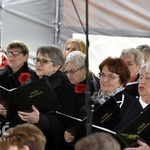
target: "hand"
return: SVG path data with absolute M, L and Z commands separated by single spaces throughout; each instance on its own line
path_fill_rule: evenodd
M 139 145 L 139 147 L 136 147 L 132 148 L 134 147 L 128 148 L 123 149 L 125 150 L 150 150 L 150 148 L 146 143 L 139 140 L 137 142 Z
M 64 134 L 64 138 L 67 143 L 75 142 L 74 141 L 74 136 L 70 135 L 72 134 L 67 131 L 65 131 Z
M 0 115 L 4 116 L 5 118 L 7 114 L 7 109 L 3 106 L 5 105 L 0 104 Z
M 24 121 L 26 121 L 30 123 L 38 123 L 39 119 L 39 111 L 34 107 L 36 106 L 32 105 L 33 112 L 30 113 L 19 111 L 18 112 L 19 117 Z

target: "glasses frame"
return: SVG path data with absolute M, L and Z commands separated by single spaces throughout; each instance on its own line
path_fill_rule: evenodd
M 20 51 L 16 51 L 10 52 L 11 51 L 7 51 L 5 52 L 6 56 L 9 56 L 10 54 L 15 57 L 22 53 L 22 54 L 26 54 L 25 51 L 21 51 L 20 53 Z
M 52 60 L 42 59 L 37 58 L 33 58 L 33 60 L 34 64 L 38 63 L 39 61 L 42 66 L 47 64 L 49 62 L 54 62 Z
M 98 73 L 100 78 L 103 79 L 106 77 L 107 77 L 107 80 L 111 81 L 117 79 L 115 78 L 119 78 L 119 76 L 115 76 L 114 74 L 110 74 L 106 75 L 105 73 L 101 72 L 102 73 Z
M 64 70 L 65 74 L 69 74 L 68 73 L 72 75 L 73 75 L 80 70 L 84 68 L 84 66 L 81 67 L 75 70 L 65 71 Z

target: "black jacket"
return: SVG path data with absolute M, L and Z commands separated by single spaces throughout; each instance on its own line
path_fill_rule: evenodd
M 113 130 L 117 132 L 118 132 L 130 122 L 138 115 L 140 114 L 143 109 L 139 101 L 140 100 L 135 100 L 135 102 L 134 100 L 128 108 L 127 108 L 126 112 L 125 112 L 123 117 L 119 123 Z
M 0 86 L 2 86 L 8 89 L 16 88 L 20 86 L 21 84 L 18 79 L 18 78 L 22 72 L 27 72 L 31 74 L 31 76 L 35 76 L 35 71 L 28 67 L 27 61 L 16 73 L 13 73 L 11 68 L 8 66 L 5 68 L 3 72 L 0 76 Z M 4 123 L 5 124 L 6 122 L 10 122 L 9 126 L 12 127 L 16 125 L 17 124 L 19 124 L 20 120 L 20 119 L 17 113 L 17 109 L 14 105 L 10 104 L 8 107 L 8 112 L 6 118 L 4 118 L 4 117 L 0 115 L 0 121 Z
M 75 87 L 81 84 L 85 85 L 86 86 L 86 90 L 80 93 L 76 91 L 74 92 L 76 92 L 77 100 L 77 104 L 78 118 L 84 119 L 87 114 L 86 113 L 85 107 L 86 109 L 85 102 L 89 100 L 85 98 L 87 98 L 86 95 L 85 91 L 87 91 L 86 78 L 85 80 L 81 82 L 76 85 L 72 85 L 75 91 Z M 74 135 L 74 139 L 75 138 L 73 143 L 69 143 L 69 145 L 66 141 L 66 145 L 65 149 L 68 150 L 73 150 L 73 147 L 76 142 L 77 141 L 82 137 L 86 135 L 86 133 L 85 129 L 77 125 L 77 127 L 74 123 L 73 125 L 68 127 L 67 131 L 71 133 L 71 134 Z M 88 86 L 89 86 L 90 93 L 86 93 L 91 97 L 94 93 L 95 92 L 97 91 L 99 86 L 98 81 L 97 83 L 98 79 L 99 78 L 91 76 L 90 81 Z M 97 81 L 95 81 L 96 80 L 97 78 Z M 93 79 L 94 77 L 94 80 Z
M 35 71 L 28 67 L 27 61 L 16 73 L 13 73 L 11 68 L 10 68 L 8 65 L 0 76 L 0 86 L 2 86 L 8 89 L 10 89 L 18 87 L 21 85 L 18 79 L 18 78 L 22 72 L 28 72 L 33 76 L 35 76 Z
M 58 98 L 58 101 L 59 99 L 61 106 L 57 110 L 61 112 L 72 116 L 77 116 L 77 102 L 76 95 L 73 88 L 68 79 L 61 71 L 57 71 L 57 72 L 49 77 L 48 78 L 53 90 Z M 63 149 L 64 136 L 64 132 L 66 129 L 66 125 L 62 122 L 54 115 L 50 113 L 44 114 L 40 113 L 40 119 L 37 125 L 43 132 L 47 138 L 48 143 L 47 144 L 46 150 L 52 149 L 54 150 L 58 150 Z
M 82 115 L 84 107 L 82 106 L 85 106 L 85 101 L 88 100 L 84 98 L 86 98 L 86 93 L 85 92 L 83 93 L 78 93 L 76 92 L 77 99 L 78 113 L 79 111 L 78 115 L 79 113 L 79 118 L 81 118 L 81 119 L 85 117 L 83 113 Z M 91 82 L 89 83 L 90 85 L 89 84 L 90 94 L 89 92 L 90 96 L 91 97 L 94 93 L 95 92 L 96 92 L 95 86 L 93 81 L 91 77 Z M 80 84 L 85 84 L 87 90 L 86 80 L 85 80 L 81 82 L 76 85 L 72 85 L 75 90 L 75 86 L 78 86 Z
M 129 106 L 129 104 L 130 106 L 132 102 L 136 100 L 125 91 L 127 90 L 124 90 L 120 92 L 115 95 L 114 97 L 116 100 L 118 104 L 123 111 L 124 113 L 126 110 Z
M 134 82 L 129 85 L 126 85 L 125 90 L 126 88 L 127 93 L 133 97 L 133 98 L 138 99 L 139 99 L 139 97 L 138 86 L 139 82 Z

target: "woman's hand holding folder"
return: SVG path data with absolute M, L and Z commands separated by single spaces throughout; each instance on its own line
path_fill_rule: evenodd
M 27 121 L 29 123 L 38 123 L 39 119 L 39 111 L 34 107 L 36 106 L 32 105 L 32 110 L 34 111 L 30 112 L 26 112 L 18 111 L 18 114 L 19 116 L 23 121 Z
M 4 116 L 5 118 L 7 114 L 7 110 L 4 105 L 0 104 L 0 115 Z
M 139 145 L 139 147 L 136 147 L 124 148 L 124 150 L 150 150 L 150 148 L 146 143 L 139 140 L 137 142 Z

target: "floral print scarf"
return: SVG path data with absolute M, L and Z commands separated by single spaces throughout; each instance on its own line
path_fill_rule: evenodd
M 124 87 L 120 87 L 116 89 L 115 89 L 112 93 L 106 94 L 102 91 L 100 90 L 91 97 L 94 102 L 97 103 L 101 104 L 101 105 L 106 102 L 106 101 L 110 99 L 110 97 L 114 96 L 115 95 L 125 89 Z

